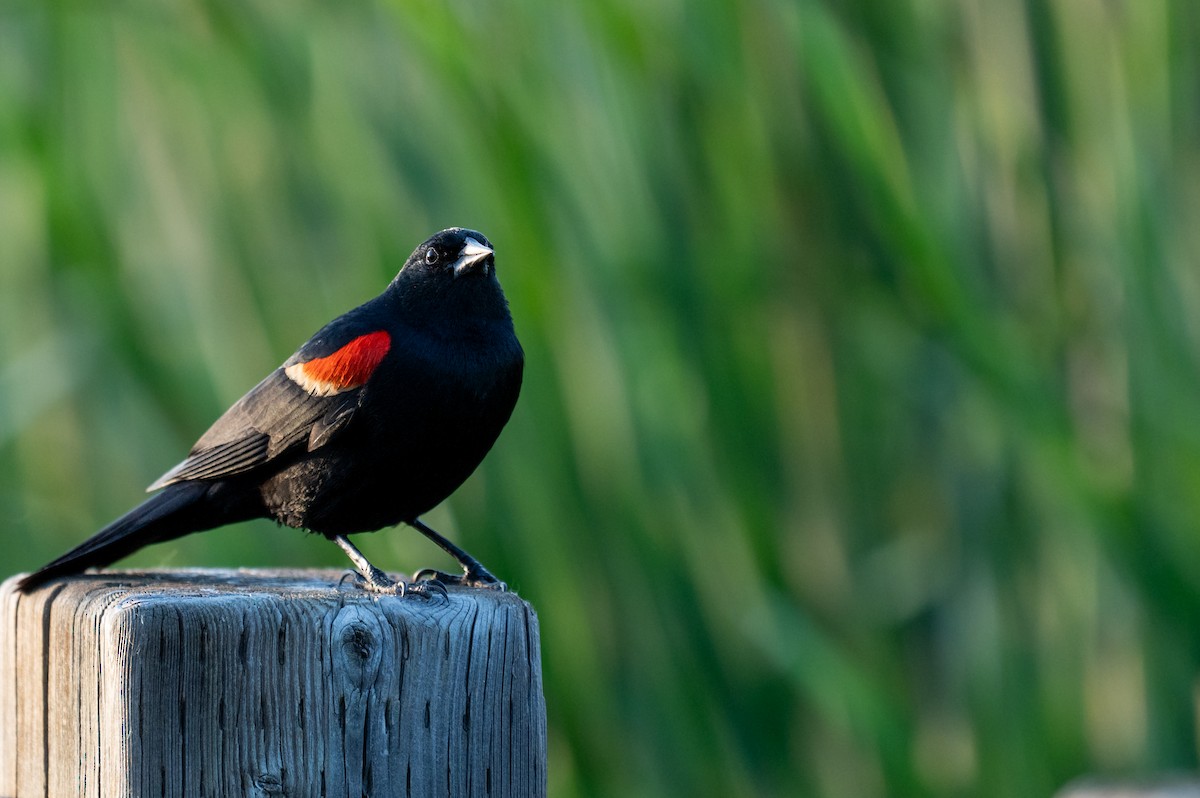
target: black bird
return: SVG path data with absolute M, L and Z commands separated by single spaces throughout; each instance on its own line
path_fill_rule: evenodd
M 26 591 L 53 578 L 108 564 L 147 545 L 234 522 L 263 517 L 324 535 L 345 550 L 370 590 L 401 593 L 413 587 L 394 583 L 362 555 L 345 536 L 407 522 L 458 560 L 464 575 L 451 576 L 426 569 L 415 575 L 419 591 L 437 584 L 427 579 L 502 588 L 502 584 L 477 561 L 417 518 L 444 500 L 474 471 L 492 446 L 513 411 L 521 387 L 524 358 L 495 269 L 492 244 L 482 234 L 461 227 L 441 231 L 418 246 L 382 294 L 328 323 L 277 369 L 228 409 L 197 442 L 187 457 L 148 488 L 159 492 L 67 553 L 18 582 Z

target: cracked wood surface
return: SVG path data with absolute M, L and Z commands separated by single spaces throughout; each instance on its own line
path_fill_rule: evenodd
M 450 587 L 448 599 L 374 597 L 348 584 L 338 588 L 341 571 L 260 571 L 192 570 L 155 573 L 107 572 L 57 580 L 26 596 L 15 592 L 15 577 L 0 585 L 0 797 L 45 796 L 545 796 L 546 731 L 537 620 L 532 608 L 515 594 Z

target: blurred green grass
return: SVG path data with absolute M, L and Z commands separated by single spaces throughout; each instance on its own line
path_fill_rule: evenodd
M 441 226 L 470 225 L 490 236 L 528 358 L 526 385 L 515 417 L 481 471 L 432 517 L 540 609 L 555 795 L 1045 796 L 1077 774 L 1195 768 L 1200 619 L 1200 272 L 1194 264 L 1200 230 L 1200 8 L 1181 0 L 994 2 L 775 0 L 570 4 L 204 2 L 14 3 L 0 7 L 0 501 L 7 572 L 35 568 L 140 499 L 141 489 L 178 459 L 214 417 L 328 319 L 379 291 L 415 244 Z M 263 523 L 218 530 L 138 553 L 134 565 L 345 565 L 332 545 Z M 398 529 L 362 541 L 368 553 L 395 570 L 440 563 L 416 534 Z

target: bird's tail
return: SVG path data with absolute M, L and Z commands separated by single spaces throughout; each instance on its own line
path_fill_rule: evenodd
M 173 485 L 155 495 L 105 527 L 75 548 L 19 581 L 17 586 L 20 591 L 28 591 L 55 577 L 78 573 L 90 567 L 105 566 L 149 544 L 168 540 L 215 526 L 220 520 L 207 517 L 212 514 L 206 506 L 207 483 L 187 482 Z

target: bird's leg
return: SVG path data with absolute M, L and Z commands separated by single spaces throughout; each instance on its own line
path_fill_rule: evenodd
M 406 522 L 415 528 L 450 555 L 460 564 L 464 572 L 461 576 L 448 574 L 429 568 L 423 569 L 414 574 L 414 580 L 435 579 L 442 582 L 472 587 L 482 587 L 503 591 L 507 590 L 506 584 L 499 580 L 476 559 L 418 519 Z
M 393 581 L 380 569 L 369 562 L 359 549 L 355 546 L 343 535 L 336 535 L 333 539 L 343 550 L 355 566 L 365 584 L 366 589 L 373 592 L 386 593 L 401 596 L 412 593 L 429 597 L 436 592 L 444 597 L 446 593 L 445 588 L 436 578 L 415 580 L 412 584 Z

